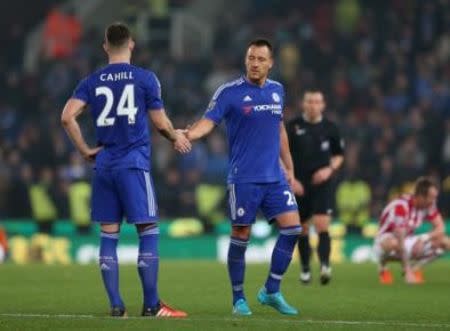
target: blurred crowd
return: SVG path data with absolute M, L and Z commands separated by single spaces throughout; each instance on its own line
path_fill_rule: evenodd
M 307 86 L 323 89 L 327 103 L 326 116 L 336 121 L 346 141 L 345 166 L 336 180 L 336 216 L 348 224 L 362 225 L 371 218 L 377 217 L 384 203 L 392 196 L 408 190 L 417 175 L 434 175 L 442 183 L 440 206 L 446 216 L 450 215 L 450 8 L 448 1 L 374 1 L 342 0 L 314 1 L 274 0 L 250 0 L 240 12 L 225 12 L 216 22 L 213 53 L 203 58 L 187 54 L 182 60 L 171 57 L 167 47 L 153 48 L 138 40 L 133 60 L 135 64 L 152 69 L 161 80 L 165 105 L 176 127 L 183 128 L 201 116 L 211 96 L 219 85 L 242 74 L 244 53 L 247 42 L 256 36 L 270 37 L 276 47 L 276 64 L 271 78 L 281 81 L 287 90 L 286 120 L 299 115 L 301 93 Z M 103 30 L 84 29 L 73 12 L 64 12 L 54 9 L 48 13 L 45 23 L 38 71 L 32 74 L 25 73 L 21 65 L 25 32 L 23 28 L 11 26 L 11 41 L 1 56 L 0 146 L 0 218 L 33 218 L 48 221 L 60 218 L 78 219 L 80 226 L 88 222 L 89 180 L 92 170 L 73 149 L 59 122 L 61 110 L 79 80 L 95 69 L 105 64 L 106 58 L 101 48 Z M 153 133 L 152 173 L 155 180 L 161 216 L 165 218 L 196 217 L 208 225 L 224 220 L 226 203 L 225 182 L 227 167 L 227 148 L 224 131 L 221 126 L 207 139 L 196 144 L 192 152 L 186 156 L 177 155 L 166 140 Z M 91 119 L 87 113 L 80 121 L 91 144 L 95 144 Z

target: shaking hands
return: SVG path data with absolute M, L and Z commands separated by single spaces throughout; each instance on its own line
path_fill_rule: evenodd
M 190 153 L 192 146 L 191 142 L 187 139 L 186 135 L 188 130 L 186 129 L 179 129 L 175 130 L 176 134 L 176 138 L 173 142 L 174 149 L 182 154 Z

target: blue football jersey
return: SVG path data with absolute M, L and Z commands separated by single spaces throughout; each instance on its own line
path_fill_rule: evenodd
M 148 123 L 148 111 L 163 109 L 160 83 L 153 72 L 125 63 L 117 63 L 108 65 L 90 75 L 79 83 L 72 96 L 89 104 L 96 131 L 97 144 L 105 147 L 96 157 L 96 168 L 116 169 L 121 168 L 133 168 L 149 170 L 150 166 L 150 135 Z
M 227 130 L 229 149 L 229 168 L 228 183 L 266 183 L 275 182 L 285 179 L 280 163 L 280 123 L 282 119 L 284 100 L 284 88 L 280 83 L 268 79 L 262 87 L 249 82 L 245 77 L 233 81 L 222 85 L 215 93 L 204 116 L 218 125 L 224 118 Z

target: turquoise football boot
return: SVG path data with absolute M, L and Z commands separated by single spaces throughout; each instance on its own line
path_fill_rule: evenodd
M 282 292 L 271 293 L 273 294 L 268 294 L 264 286 L 259 292 L 257 296 L 257 300 L 264 305 L 268 305 L 272 307 L 281 313 L 287 315 L 296 315 L 299 313 L 297 309 L 288 304 L 281 293 Z
M 247 316 L 252 315 L 252 313 L 245 299 L 241 298 L 242 299 L 237 300 L 233 307 L 233 315 L 242 316 Z

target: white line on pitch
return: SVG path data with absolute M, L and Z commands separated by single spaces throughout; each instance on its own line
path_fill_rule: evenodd
M 241 318 L 237 317 L 231 318 L 194 318 L 172 319 L 171 320 L 180 322 L 185 321 L 199 322 L 204 321 L 216 322 L 231 321 L 237 321 L 245 323 L 260 322 L 265 323 L 273 321 L 291 324 L 313 324 L 356 325 L 361 325 L 400 326 L 420 327 L 429 328 L 450 328 L 450 323 L 416 323 L 404 321 L 373 321 L 339 320 L 319 320 L 285 319 L 276 319 L 246 318 Z M 124 319 L 107 316 L 86 315 L 80 314 L 47 314 L 25 313 L 0 313 L 0 317 L 25 318 L 37 318 L 60 319 L 112 319 L 119 320 L 134 319 L 148 319 L 148 317 L 144 317 L 130 316 Z
M 71 314 L 46 314 L 26 313 L 0 313 L 0 316 L 7 317 L 14 317 L 21 318 L 19 317 L 30 318 L 34 318 L 32 317 L 41 318 L 69 318 L 80 319 L 93 318 L 97 317 L 93 315 Z

